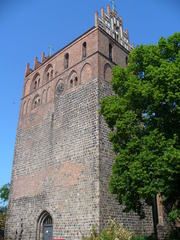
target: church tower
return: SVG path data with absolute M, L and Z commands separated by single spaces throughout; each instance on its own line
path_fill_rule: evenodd
M 100 230 L 110 218 L 115 218 L 126 227 L 138 233 L 151 233 L 153 229 L 151 209 L 147 209 L 148 217 L 141 221 L 135 213 L 123 213 L 123 208 L 108 191 L 108 179 L 110 175 L 113 158 L 113 154 L 108 137 L 108 129 L 99 111 L 100 101 L 102 97 L 113 93 L 110 84 L 112 74 L 112 67 L 116 65 L 127 66 L 128 55 L 132 48 L 129 42 L 128 32 L 123 29 L 123 22 L 115 10 L 107 6 L 107 10 L 101 9 L 101 14 L 95 13 L 95 26 L 93 27 L 53 55 L 47 57 L 43 52 L 41 62 L 35 57 L 33 69 L 28 64 L 25 72 L 24 87 L 17 133 L 12 178 L 8 217 L 6 229 L 6 235 L 8 239 L 36 240 L 63 240 L 80 240 L 83 235 L 87 235 L 93 224 Z

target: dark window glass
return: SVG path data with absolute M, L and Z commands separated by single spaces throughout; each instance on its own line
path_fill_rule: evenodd
M 125 62 L 126 60 L 126 65 L 128 65 L 128 57 L 126 56 Z
M 87 43 L 85 41 L 82 46 L 82 58 L 85 58 L 87 55 Z
M 113 45 L 109 44 L 109 58 L 112 62 L 112 46 Z
M 67 69 L 69 66 L 69 54 L 67 52 L 64 57 L 64 69 Z

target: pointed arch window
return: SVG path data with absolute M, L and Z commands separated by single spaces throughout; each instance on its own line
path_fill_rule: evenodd
M 31 87 L 31 91 L 33 91 L 37 89 L 40 85 L 40 76 L 38 72 L 34 77 L 32 81 Z
M 32 109 L 34 109 L 40 105 L 41 104 L 41 100 L 39 95 L 37 95 L 34 99 L 32 105 Z
M 45 69 L 44 74 L 44 78 L 46 82 L 51 80 L 53 78 L 53 74 L 54 72 L 52 64 L 49 64 Z
M 67 69 L 69 66 L 69 53 L 66 53 L 64 57 L 64 69 Z
M 78 86 L 79 84 L 77 73 L 76 71 L 72 70 L 70 74 L 69 73 L 68 82 L 69 88 L 72 88 Z
M 47 81 L 51 80 L 50 79 L 50 75 L 48 71 L 47 73 Z
M 37 81 L 35 79 L 34 84 L 34 91 L 37 87 Z
M 73 79 L 71 79 L 70 82 L 70 88 L 74 87 L 73 86 Z
M 76 76 L 74 79 L 74 85 L 77 86 L 78 84 L 78 78 Z
M 109 45 L 109 58 L 111 62 L 113 58 L 113 48 L 111 42 Z
M 128 59 L 127 55 L 125 59 L 126 65 L 128 65 Z
M 51 71 L 51 80 L 53 77 L 53 68 Z
M 50 215 L 47 215 L 43 222 L 44 225 L 48 225 L 52 224 L 52 219 Z
M 83 59 L 87 57 L 87 43 L 85 41 L 82 46 L 82 57 Z
M 40 84 L 40 78 L 38 78 L 37 85 L 39 88 Z

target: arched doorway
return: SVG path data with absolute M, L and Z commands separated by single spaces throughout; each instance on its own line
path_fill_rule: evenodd
M 38 219 L 37 230 L 37 238 L 35 239 L 40 240 L 52 240 L 53 238 L 53 222 L 52 218 L 48 212 L 46 211 L 44 211 L 40 216 Z
M 46 217 L 43 222 L 43 240 L 52 240 L 53 236 L 53 228 L 52 219 L 50 215 Z

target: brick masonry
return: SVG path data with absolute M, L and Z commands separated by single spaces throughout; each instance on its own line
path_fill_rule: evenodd
M 99 113 L 100 99 L 104 96 L 112 94 L 110 83 L 112 66 L 116 64 L 126 67 L 126 58 L 129 52 L 99 27 L 94 27 L 57 53 L 49 58 L 46 58 L 42 64 L 35 64 L 35 70 L 26 74 L 18 128 L 17 133 L 12 178 L 12 182 L 9 206 L 8 218 L 6 226 L 6 238 L 13 239 L 21 234 L 23 240 L 42 240 L 42 235 L 38 236 L 38 219 L 43 211 L 47 211 L 53 219 L 53 239 L 60 238 L 68 240 L 79 240 L 83 235 L 87 235 L 94 224 L 100 229 L 105 225 L 110 217 L 115 218 L 125 226 L 138 233 L 151 233 L 153 228 L 151 209 L 147 209 L 147 218 L 142 221 L 133 213 L 123 213 L 122 208 L 108 191 L 108 180 L 110 175 L 113 158 L 113 154 L 108 138 L 108 128 Z M 68 68 L 64 70 L 64 56 L 67 52 L 69 56 Z M 82 46 L 85 41 L 87 45 L 86 57 L 82 57 Z M 113 60 L 109 60 L 109 42 L 113 47 Z M 47 78 L 47 71 L 50 75 Z

